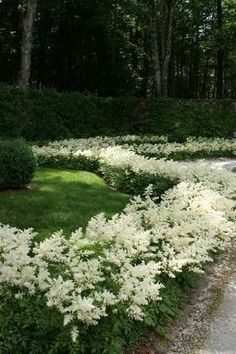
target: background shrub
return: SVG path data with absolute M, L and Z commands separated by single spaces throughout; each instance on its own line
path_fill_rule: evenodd
M 67 156 L 59 155 L 56 155 L 52 156 L 38 156 L 37 161 L 39 166 L 46 167 L 63 169 L 76 170 L 82 170 L 93 172 L 97 172 L 99 167 L 99 163 L 97 159 L 93 158 L 86 158 L 88 157 L 82 155 L 80 156 L 75 156 L 71 155 Z
M 133 97 L 99 97 L 93 94 L 82 94 L 78 92 L 66 93 L 46 89 L 42 90 L 30 89 L 25 90 L 11 86 L 0 85 L 0 137 L 23 137 L 30 141 L 53 140 L 72 137 L 84 137 L 100 135 L 113 135 L 129 133 L 150 134 L 169 134 L 169 141 L 181 142 L 186 140 L 186 136 L 229 137 L 236 128 L 236 114 L 229 100 L 207 100 L 203 101 L 197 100 L 159 99 L 151 97 L 146 101 Z M 144 107 L 140 113 L 139 104 L 145 101 Z
M 25 185 L 31 181 L 36 165 L 36 161 L 31 147 L 26 144 L 23 140 L 19 139 L 13 139 L 11 140 L 0 140 L 0 189 L 13 188 L 21 187 Z

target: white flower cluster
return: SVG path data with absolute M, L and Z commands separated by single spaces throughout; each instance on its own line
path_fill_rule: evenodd
M 205 163 L 200 161 L 196 162 L 180 162 L 161 159 L 149 158 L 139 155 L 132 151 L 125 149 L 120 146 L 116 146 L 100 150 L 100 161 L 109 165 L 122 168 L 128 168 L 137 173 L 141 173 L 142 172 L 159 175 L 175 180 L 184 181 L 199 182 L 204 183 L 205 186 L 218 191 L 227 196 L 233 197 L 236 191 L 235 176 L 231 171 L 221 170 L 206 165 Z
M 110 221 L 101 214 L 91 219 L 84 233 L 79 229 L 68 239 L 60 232 L 55 233 L 49 238 L 37 244 L 33 243 L 35 234 L 31 229 L 22 231 L 5 225 L 0 225 L 0 283 L 17 289 L 16 297 L 24 293 L 34 296 L 45 295 L 47 306 L 57 308 L 64 317 L 64 323 L 73 325 L 73 338 L 75 339 L 78 332 L 76 326 L 80 321 L 89 325 L 97 323 L 100 318 L 108 315 L 108 311 L 127 313 L 132 318 L 139 320 L 143 319 L 145 306 L 151 302 L 161 300 L 161 290 L 163 286 L 160 280 L 161 273 L 173 277 L 187 268 L 199 273 L 204 263 L 211 260 L 209 253 L 227 247 L 235 233 L 235 221 L 234 202 L 215 191 L 208 189 L 202 184 L 183 182 L 167 192 L 159 204 L 148 195 L 144 198 L 136 197 L 126 207 L 122 213 L 114 215 Z
M 187 139 L 186 143 L 167 143 L 167 136 L 148 136 L 126 135 L 125 136 L 107 137 L 98 137 L 83 139 L 72 139 L 52 142 L 47 145 L 40 148 L 36 146 L 34 148 L 35 152 L 39 155 L 47 156 L 52 155 L 60 155 L 64 156 L 73 155 L 83 155 L 89 157 L 97 157 L 100 149 L 112 147 L 120 145 L 125 149 L 131 150 L 142 155 L 152 155 L 158 157 L 169 157 L 172 153 L 181 152 L 193 153 L 202 151 L 207 153 L 216 152 L 220 153 L 229 152 L 235 157 L 236 151 L 236 144 L 235 140 L 232 140 L 220 138 L 197 138 L 191 137 Z
M 143 172 L 160 175 L 172 179 L 177 179 L 180 181 L 189 180 L 193 182 L 202 182 L 214 190 L 219 190 L 227 195 L 231 195 L 235 193 L 235 177 L 231 172 L 223 170 L 216 170 L 213 166 L 211 167 L 200 161 L 188 162 L 180 162 L 162 159 L 148 158 L 138 154 L 133 151 L 131 146 L 130 150 L 124 145 L 115 145 L 120 142 L 122 137 L 97 137 L 85 139 L 72 139 L 53 142 L 46 146 L 40 147 L 35 146 L 34 151 L 37 156 L 45 159 L 54 158 L 61 156 L 70 158 L 73 157 L 83 156 L 89 159 L 94 159 L 112 166 L 123 168 L 129 168 L 137 173 Z M 231 147 L 232 153 L 235 152 L 235 143 L 226 141 L 225 139 L 202 139 L 195 140 L 190 138 L 187 144 L 199 146 L 212 146 L 216 146 L 216 149 L 220 148 L 223 150 L 224 143 L 227 148 Z M 122 141 L 138 141 L 138 136 L 125 136 Z M 159 137 L 153 136 L 154 142 Z M 170 144 L 160 144 L 159 146 L 172 145 Z M 164 137 L 159 138 L 164 141 Z M 141 150 L 142 145 L 139 146 Z
M 127 135 L 129 136 L 119 137 L 99 137 L 84 139 L 72 139 L 53 142 L 46 146 L 40 147 L 35 146 L 34 150 L 37 156 L 47 158 L 62 156 L 67 157 L 73 157 L 84 156 L 89 159 L 94 159 L 112 166 L 123 168 L 129 168 L 135 172 L 143 172 L 156 174 L 173 179 L 177 179 L 181 181 L 188 180 L 195 182 L 204 182 L 213 189 L 221 190 L 226 194 L 231 195 L 235 193 L 235 177 L 231 172 L 223 170 L 221 171 L 209 166 L 200 161 L 191 162 L 180 162 L 162 159 L 148 158 L 138 154 L 134 150 L 131 144 L 129 150 L 126 145 L 117 145 L 118 142 L 133 141 L 140 141 L 138 136 Z M 219 138 L 211 139 L 200 138 L 196 139 L 190 138 L 186 144 L 177 144 L 182 150 L 187 146 L 193 146 L 192 151 L 205 148 L 215 150 L 222 150 L 230 148 L 235 154 L 235 149 L 236 143 Z M 170 151 L 177 151 L 175 142 L 174 144 L 167 144 L 149 145 L 155 147 L 156 146 L 163 147 L 167 154 Z M 154 135 L 153 140 L 155 141 L 159 138 Z M 143 153 L 142 145 L 138 145 Z M 164 136 L 159 139 L 164 141 Z M 146 137 L 150 141 L 151 137 Z M 170 145 L 170 150 L 167 149 Z
M 151 143 L 162 143 L 167 142 L 167 137 L 163 136 L 151 136 L 126 135 L 122 136 L 108 137 L 103 137 L 99 136 L 91 138 L 71 139 L 51 142 L 47 145 L 41 147 L 37 146 L 33 146 L 33 150 L 38 157 L 47 160 L 52 158 L 56 160 L 61 157 L 73 157 L 84 156 L 90 159 L 97 159 L 99 156 L 99 152 L 101 148 L 107 148 L 121 144 L 125 148 L 132 146 L 132 144 L 139 144 L 143 143 L 147 141 Z
M 218 154 L 226 152 L 230 152 L 232 156 L 236 156 L 236 141 L 231 139 L 231 140 L 220 138 L 209 139 L 203 138 L 188 138 L 186 143 L 175 143 L 155 144 L 151 143 L 135 144 L 137 143 L 132 144 L 132 148 L 136 153 L 150 156 L 163 157 L 167 158 L 172 154 L 182 152 L 191 154 L 198 152 L 205 152 L 208 154 L 213 152 L 217 152 Z

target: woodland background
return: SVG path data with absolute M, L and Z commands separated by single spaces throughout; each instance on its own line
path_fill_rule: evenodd
M 234 98 L 236 94 L 236 0 L 62 0 L 0 0 L 0 83 L 29 85 L 34 88 L 54 88 L 60 91 L 77 91 L 94 93 L 101 96 L 122 96 L 133 95 L 139 97 L 151 95 L 198 99 L 221 98 Z M 30 9 L 34 19 L 32 28 L 27 27 L 30 60 L 30 78 L 22 83 L 22 50 L 27 41 L 26 34 L 25 20 L 29 19 Z

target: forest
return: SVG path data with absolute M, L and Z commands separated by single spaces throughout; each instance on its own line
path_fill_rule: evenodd
M 24 87 L 29 85 L 34 88 L 53 88 L 59 91 L 78 91 L 82 93 L 94 93 L 100 96 L 127 96 L 146 97 L 151 95 L 167 97 L 201 99 L 224 98 L 236 98 L 236 11 L 235 0 L 26 0 L 0 0 L 0 82 Z

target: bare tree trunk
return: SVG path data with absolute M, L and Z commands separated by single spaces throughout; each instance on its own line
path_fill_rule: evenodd
M 160 59 L 160 55 L 158 46 L 158 42 L 157 21 L 157 11 L 156 7 L 155 0 L 149 0 L 148 2 L 148 6 L 150 22 L 151 39 L 152 45 L 152 57 L 154 76 L 154 82 L 155 92 L 157 96 L 161 95 L 161 74 Z
M 216 76 L 216 97 L 219 98 L 223 98 L 223 69 L 224 51 L 222 37 L 223 18 L 222 9 L 222 0 L 217 0 L 217 31 L 218 29 L 217 38 L 217 47 L 218 47 L 217 51 L 217 55 Z
M 171 56 L 172 34 L 173 18 L 174 0 L 164 0 L 165 2 L 164 19 L 163 26 L 162 30 L 165 35 L 163 39 L 164 43 L 162 43 L 163 52 L 162 55 L 163 60 L 162 65 L 162 96 L 167 96 L 168 94 L 168 81 L 169 65 Z
M 150 23 L 150 27 L 152 47 L 152 59 L 154 71 L 154 75 L 155 91 L 158 96 L 168 96 L 168 82 L 169 66 L 171 57 L 172 35 L 173 15 L 173 11 L 175 3 L 175 0 L 162 0 L 162 5 L 160 19 L 158 17 L 158 13 L 156 4 L 156 0 L 147 0 L 148 4 Z M 160 39 L 158 33 L 158 20 L 159 20 L 160 34 Z
M 27 2 L 27 6 L 26 15 L 23 21 L 22 41 L 21 48 L 21 59 L 20 68 L 19 72 L 18 85 L 22 87 L 26 87 L 29 83 L 31 64 L 31 56 L 33 36 L 33 24 L 37 9 L 37 0 L 28 0 Z

